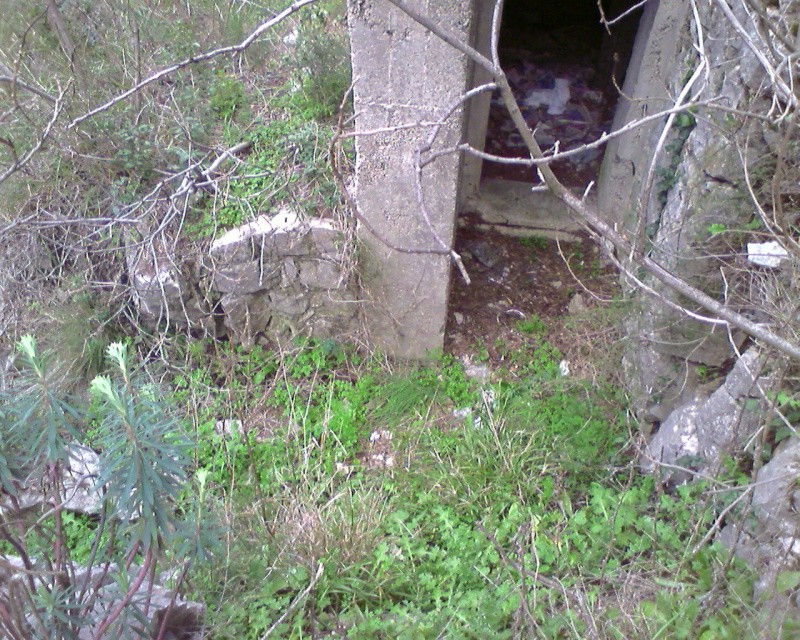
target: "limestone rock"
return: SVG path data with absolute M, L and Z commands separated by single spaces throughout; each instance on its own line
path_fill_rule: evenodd
M 233 436 L 239 437 L 244 434 L 243 420 L 235 418 L 228 419 L 215 420 L 215 434 L 228 437 Z
M 133 605 L 125 609 L 117 623 L 111 629 L 138 627 L 142 620 L 142 604 L 149 602 L 146 619 L 150 637 L 156 638 L 164 624 L 164 637 L 179 640 L 202 640 L 206 607 L 202 603 L 185 600 L 179 595 L 160 585 L 150 585 L 145 581 L 133 598 Z M 102 620 L 104 615 L 120 600 L 123 594 L 116 582 L 99 588 L 98 597 L 91 615 L 93 619 Z M 93 636 L 93 629 L 85 627 L 78 634 L 79 640 L 90 640 Z
M 99 514 L 102 510 L 102 499 L 95 484 L 99 471 L 99 459 L 97 453 L 88 447 L 73 445 L 68 450 L 68 466 L 64 472 L 62 499 L 64 508 L 71 512 L 93 515 Z M 42 467 L 34 474 L 28 477 L 26 486 L 22 488 L 17 496 L 18 508 L 24 510 L 50 504 L 50 496 L 45 493 L 44 484 L 44 468 Z M 8 496 L 4 495 L 0 503 L 0 512 L 12 508 Z
M 731 453 L 735 447 L 743 445 L 761 424 L 761 413 L 752 409 L 747 401 L 758 396 L 755 386 L 765 362 L 764 356 L 755 348 L 750 348 L 739 360 L 722 385 L 708 397 L 699 391 L 694 398 L 671 413 L 648 445 L 647 458 L 642 465 L 650 473 L 659 469 L 659 463 L 684 467 L 712 474 L 716 472 L 725 453 Z M 664 468 L 666 476 L 677 482 L 689 480 L 669 468 Z
M 266 270 L 257 262 L 249 262 L 245 263 L 239 263 L 214 270 L 213 285 L 215 290 L 221 293 L 233 293 L 241 295 L 269 289 L 276 285 L 280 276 L 277 269 Z
M 230 230 L 213 242 L 210 248 L 211 257 L 229 264 L 260 260 L 263 253 L 286 255 L 302 255 L 307 226 L 299 214 L 289 209 L 283 209 L 276 216 L 260 215 L 253 221 Z
M 299 281 L 306 287 L 313 289 L 333 289 L 339 286 L 342 276 L 341 266 L 329 261 L 307 261 L 301 267 L 299 274 Z
M 201 640 L 205 616 L 205 607 L 202 603 L 185 600 L 179 595 L 159 584 L 150 585 L 146 580 L 133 598 L 130 605 L 122 613 L 120 621 L 131 623 L 138 627 L 142 620 L 141 604 L 147 603 L 147 620 L 151 637 L 156 637 L 163 624 L 165 633 L 163 637 L 181 640 Z M 122 593 L 115 579 L 120 569 L 115 563 L 108 567 L 100 565 L 88 568 L 75 564 L 67 574 L 74 576 L 75 584 L 80 586 L 79 592 L 88 579 L 89 588 L 85 594 L 85 600 L 97 594 L 91 613 L 87 617 L 88 621 L 99 621 L 121 600 Z M 0 566 L 0 598 L 7 600 L 10 583 L 21 578 L 27 571 L 22 559 L 16 556 L 4 555 Z M 88 622 L 77 632 L 79 640 L 90 640 L 94 634 L 93 624 Z M 138 572 L 138 567 L 131 567 L 131 576 Z M 34 568 L 43 563 L 33 558 Z M 110 630 L 117 628 L 115 623 Z
M 340 252 L 339 246 L 343 243 L 342 233 L 331 222 L 324 220 L 313 220 L 309 222 L 311 240 L 315 248 L 323 258 L 330 259 L 338 259 Z
M 182 274 L 177 263 L 165 250 L 147 247 L 140 245 L 134 245 L 126 249 L 126 263 L 131 296 L 139 312 L 145 320 L 156 323 L 209 330 L 213 325 L 207 305 L 198 298 L 195 287 Z
M 488 365 L 479 363 L 474 363 L 469 356 L 465 356 L 462 361 L 465 377 L 478 381 L 481 385 L 490 382 L 492 373 L 491 369 Z
M 282 290 L 269 292 L 269 300 L 275 311 L 284 316 L 296 317 L 301 316 L 308 310 L 310 302 L 308 297 L 302 293 L 287 292 Z
M 752 516 L 742 524 L 737 522 L 726 525 L 718 535 L 716 541 L 735 551 L 736 555 L 754 569 L 759 574 L 755 586 L 755 598 L 765 606 L 777 612 L 788 613 L 796 618 L 800 616 L 796 609 L 791 613 L 788 606 L 794 598 L 794 606 L 798 605 L 796 598 L 776 591 L 776 580 L 782 572 L 800 570 L 800 519 L 795 504 L 796 484 L 800 474 L 800 439 L 793 437 L 780 445 L 775 456 L 758 472 L 752 498 Z
M 228 231 L 212 242 L 207 253 L 198 260 L 199 266 L 194 267 L 191 262 L 179 263 L 177 257 L 165 250 L 160 252 L 133 244 L 126 257 L 132 294 L 142 316 L 158 323 L 165 322 L 192 329 L 201 328 L 215 336 L 226 335 L 234 342 L 250 347 L 258 340 L 267 341 L 305 333 L 324 339 L 349 332 L 358 307 L 358 297 L 353 292 L 341 254 L 344 248 L 345 235 L 332 221 L 308 219 L 286 207 L 275 214 L 261 214 L 251 221 Z
M 264 296 L 245 294 L 246 295 L 227 294 L 222 297 L 220 304 L 224 314 L 224 324 L 230 333 L 232 339 L 246 347 L 252 347 L 258 335 L 266 330 L 272 320 L 272 309 L 269 303 L 269 298 Z
M 795 498 L 796 483 L 800 475 L 800 439 L 793 437 L 779 446 L 777 452 L 771 460 L 761 468 L 757 476 L 753 494 L 752 505 L 759 521 L 778 543 L 782 550 L 800 560 L 800 516 L 795 507 Z

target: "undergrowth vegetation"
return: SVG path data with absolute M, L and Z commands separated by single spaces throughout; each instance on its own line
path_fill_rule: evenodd
M 343 0 L 321 0 L 267 30 L 239 54 L 214 56 L 200 64 L 189 60 L 201 54 L 240 43 L 262 23 L 291 4 L 283 0 L 237 3 L 208 0 L 179 3 L 158 0 L 146 3 L 112 0 L 48 3 L 46 8 L 33 0 L 19 0 L 0 24 L 0 100 L 3 104 L 0 168 L 5 206 L 0 211 L 0 225 L 9 235 L 4 259 L 39 297 L 21 296 L 2 324 L 26 324 L 28 332 L 47 324 L 47 315 L 60 316 L 63 301 L 82 294 L 91 305 L 111 307 L 104 322 L 128 328 L 138 320 L 126 307 L 128 290 L 117 274 L 125 271 L 125 248 L 137 243 L 161 246 L 183 245 L 179 259 L 194 254 L 209 238 L 263 214 L 276 214 L 288 208 L 315 217 L 336 217 L 341 206 L 330 168 L 329 148 L 342 102 L 351 81 Z M 120 93 L 179 61 L 178 68 L 123 100 L 112 102 Z M 34 254 L 22 229 L 17 229 L 17 216 L 45 231 L 35 240 L 45 248 Z M 20 86 L 7 81 L 18 77 Z
M 24 319 L 52 317 L 49 346 L 65 365 L 39 380 L 42 404 L 76 393 L 89 406 L 40 431 L 58 443 L 71 430 L 107 461 L 112 489 L 100 519 L 56 510 L 36 517 L 30 535 L 13 520 L 0 522 L 7 553 L 23 550 L 32 558 L 60 549 L 56 563 L 66 571 L 95 561 L 121 567 L 132 533 L 142 534 L 128 560 L 152 550 L 150 567 L 181 566 L 181 593 L 207 605 L 207 638 L 381 638 L 712 639 L 756 637 L 770 626 L 751 606 L 753 577 L 730 553 L 709 543 L 709 531 L 734 498 L 737 478 L 712 490 L 698 483 L 667 493 L 654 478 L 641 476 L 635 465 L 637 438 L 626 414 L 626 400 L 604 372 L 591 368 L 591 382 L 561 375 L 562 354 L 549 341 L 546 320 L 533 315 L 515 326 L 530 346 L 498 349 L 506 366 L 484 384 L 466 376 L 460 362 L 443 354 L 420 366 L 403 365 L 334 341 L 302 341 L 274 350 L 166 335 L 154 346 L 136 324 L 119 275 L 125 271 L 119 249 L 131 239 L 106 221 L 134 221 L 143 238 L 165 234 L 184 250 L 260 214 L 290 208 L 317 216 L 333 217 L 341 202 L 330 172 L 329 144 L 335 133 L 334 119 L 349 85 L 342 1 L 324 1 L 270 33 L 242 54 L 187 67 L 71 129 L 65 124 L 165 64 L 240 40 L 282 2 L 95 2 L 57 2 L 76 41 L 70 58 L 36 2 L 23 0 L 19 11 L 0 24 L 0 38 L 15 45 L 0 55 L 0 63 L 22 72 L 21 78 L 65 100 L 53 153 L 39 154 L 7 184 L 9 211 L 44 224 L 51 257 L 18 276 L 19 283 L 41 278 L 40 300 L 25 299 Z M 50 106 L 33 102 L 9 112 L 0 147 L 0 163 L 11 164 L 28 152 L 47 121 Z M 11 394 L 0 401 L 0 453 L 12 452 L 34 466 L 50 454 L 28 446 L 37 436 Z M 611 355 L 601 334 L 620 311 L 567 329 L 587 364 Z M 146 383 L 129 376 L 127 351 L 117 344 L 115 377 L 103 377 L 108 345 L 126 336 L 153 367 Z M 148 491 L 131 491 L 115 451 L 125 446 L 148 459 L 138 467 L 160 471 Z M 226 161 L 210 185 L 175 197 L 187 175 L 217 157 Z M 60 594 L 54 572 L 45 571 L 30 599 Z M 129 415 L 142 418 L 148 447 L 137 450 L 136 430 L 123 428 Z M 129 516 L 154 495 L 163 499 L 139 523 Z M 601 266 L 574 252 L 568 259 L 592 275 Z M 9 495 L 26 478 L 0 477 Z M 40 366 L 31 341 L 27 369 Z M 47 461 L 56 472 L 65 459 L 53 454 Z M 75 631 L 83 622 L 70 618 L 61 625 Z M 529 240 L 531 251 L 543 251 L 547 243 Z M 110 524 L 113 509 L 124 527 Z
M 191 408 L 198 445 L 194 464 L 208 478 L 208 490 L 225 527 L 225 551 L 189 576 L 193 595 L 209 604 L 208 634 L 215 638 L 309 637 L 388 638 L 714 638 L 755 637 L 757 614 L 750 609 L 752 577 L 726 552 L 702 541 L 720 507 L 697 484 L 666 495 L 652 479 L 638 475 L 629 456 L 632 435 L 616 391 L 560 377 L 557 350 L 546 347 L 526 351 L 527 369 L 500 373 L 494 383 L 481 386 L 466 377 L 460 365 L 445 355 L 427 367 L 394 367 L 331 342 L 310 342 L 276 353 L 199 344 L 186 347 L 186 370 L 175 378 L 175 401 Z

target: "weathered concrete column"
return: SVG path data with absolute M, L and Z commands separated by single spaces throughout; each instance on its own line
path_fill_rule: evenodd
M 687 29 L 690 4 L 681 0 L 656 0 L 645 5 L 640 21 L 623 88 L 616 110 L 612 132 L 644 116 L 673 106 L 670 90 L 671 79 L 676 75 L 676 66 L 680 64 L 679 55 L 681 39 Z M 609 221 L 635 228 L 638 216 L 648 214 L 638 209 L 638 199 L 651 163 L 656 140 L 664 123 L 660 121 L 644 125 L 608 142 L 598 183 L 598 206 Z
M 410 124 L 437 122 L 466 89 L 468 65 L 466 58 L 385 0 L 350 0 L 348 13 L 351 42 L 357 131 L 373 133 L 356 137 L 356 200 L 361 214 L 375 231 L 375 235 L 360 224 L 359 237 L 364 246 L 362 281 L 365 291 L 367 328 L 373 344 L 395 356 L 417 358 L 442 347 L 450 276 L 450 258 L 442 252 L 441 242 L 448 248 L 452 246 L 457 202 L 459 155 L 446 155 L 423 169 L 422 190 L 429 223 L 425 219 L 418 200 L 415 161 L 418 150 L 430 134 L 430 126 Z M 413 0 L 410 4 L 427 17 L 468 41 L 472 14 L 472 0 Z M 459 108 L 446 122 L 434 147 L 440 149 L 461 141 L 463 112 Z M 405 253 L 395 248 L 412 249 L 424 253 Z

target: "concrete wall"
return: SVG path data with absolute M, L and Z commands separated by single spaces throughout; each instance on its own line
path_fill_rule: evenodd
M 670 97 L 680 49 L 681 36 L 685 33 L 690 4 L 681 0 L 652 0 L 646 4 L 640 21 L 623 88 L 616 110 L 612 130 L 616 130 L 645 115 L 671 107 L 673 103 Z M 652 150 L 663 125 L 663 121 L 656 121 L 615 139 L 607 145 L 597 189 L 599 209 L 608 219 L 619 224 L 628 223 L 639 215 L 637 199 L 642 187 L 642 182 L 652 160 Z
M 425 169 L 422 184 L 430 226 L 425 222 L 417 196 L 414 161 L 418 150 L 429 134 L 428 126 L 405 127 L 416 122 L 436 122 L 467 86 L 469 69 L 466 58 L 385 0 L 350 0 L 348 13 L 355 84 L 354 93 L 357 131 L 373 133 L 356 137 L 357 156 L 355 194 L 360 213 L 377 234 L 360 224 L 358 236 L 363 246 L 360 265 L 365 298 L 367 330 L 372 344 L 396 356 L 417 358 L 442 347 L 449 289 L 450 259 L 435 236 L 448 248 L 452 245 L 457 204 L 459 157 L 455 154 L 441 158 Z M 467 42 L 472 28 L 472 0 L 414 0 L 413 7 Z M 436 148 L 457 144 L 462 136 L 463 114 L 460 108 L 443 128 Z M 418 252 L 409 253 L 392 249 L 382 240 L 387 240 L 395 247 Z
M 485 92 L 471 100 L 467 108 L 465 124 L 465 139 L 473 148 L 483 151 L 485 146 L 492 93 Z M 494 4 L 494 0 L 475 0 L 471 44 L 487 57 L 491 57 L 491 32 Z M 459 198 L 460 205 L 476 195 L 479 190 L 483 161 L 474 155 L 464 155 L 460 182 L 461 188 Z M 490 82 L 494 79 L 485 69 L 473 63 L 470 66 L 470 87 L 476 87 Z

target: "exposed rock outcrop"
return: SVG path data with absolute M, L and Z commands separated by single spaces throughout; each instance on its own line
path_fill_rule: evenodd
M 665 119 L 645 125 L 609 145 L 600 182 L 599 203 L 604 213 L 630 232 L 644 234 L 645 251 L 668 270 L 714 298 L 736 306 L 736 272 L 749 269 L 744 243 L 737 247 L 735 234 L 714 235 L 713 229 L 747 229 L 756 211 L 744 172 L 757 173 L 754 164 L 775 153 L 775 141 L 770 142 L 770 125 L 754 120 L 747 124 L 725 111 L 703 108 L 676 116 L 663 140 Z M 697 101 L 708 99 L 724 108 L 746 113 L 771 113 L 770 78 L 757 56 L 721 9 L 721 3 L 703 3 L 693 13 L 686 2 L 659 2 L 645 6 L 637 42 L 615 122 L 615 128 L 640 117 L 643 104 L 648 112 L 671 107 L 682 90 Z M 625 331 L 630 339 L 625 361 L 626 376 L 639 416 L 650 422 L 663 422 L 672 410 L 689 402 L 702 377 L 697 370 L 722 367 L 734 354 L 727 328 L 696 322 L 663 305 L 663 298 L 706 314 L 656 280 L 645 277 L 645 283 L 661 295 L 662 301 L 637 290 L 638 312 L 625 319 Z M 763 36 L 745 2 L 730 2 L 735 19 L 757 44 Z M 733 331 L 734 341 L 741 345 L 742 336 Z M 696 47 L 702 41 L 702 54 Z
M 792 437 L 781 444 L 772 459 L 759 470 L 752 491 L 751 518 L 725 526 L 716 539 L 721 543 L 735 550 L 736 555 L 743 559 L 758 572 L 759 578 L 755 587 L 756 597 L 775 607 L 785 609 L 785 593 L 780 593 L 779 577 L 781 573 L 800 570 L 800 490 L 797 485 L 797 480 L 800 475 L 800 438 Z M 800 606 L 798 592 L 794 591 L 793 604 Z
M 659 471 L 663 479 L 676 484 L 690 480 L 693 472 L 712 476 L 719 471 L 725 455 L 732 455 L 743 448 L 762 424 L 764 409 L 761 392 L 769 388 L 769 380 L 760 378 L 766 357 L 756 348 L 752 348 L 743 354 L 720 387 L 710 394 L 700 387 L 693 398 L 670 413 L 648 445 L 643 467 L 650 472 Z

